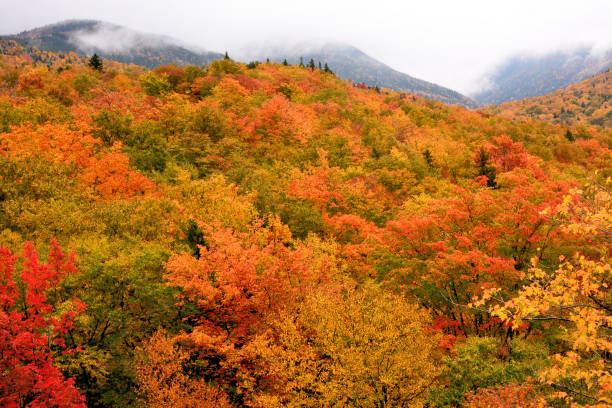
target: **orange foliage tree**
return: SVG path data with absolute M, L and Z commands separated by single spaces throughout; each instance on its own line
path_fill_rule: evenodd
M 207 376 L 217 381 L 237 385 L 237 377 L 248 376 L 252 370 L 253 361 L 245 352 L 246 347 L 258 333 L 265 329 L 267 317 L 289 307 L 307 292 L 329 279 L 330 261 L 315 248 L 304 244 L 292 243 L 288 229 L 275 218 L 269 218 L 270 226 L 266 228 L 256 225 L 247 233 L 232 232 L 228 229 L 203 225 L 205 245 L 200 246 L 199 258 L 186 253 L 173 255 L 166 264 L 168 284 L 182 289 L 180 304 L 192 304 L 197 311 L 188 319 L 194 330 L 179 336 L 181 340 L 191 345 L 202 359 L 208 360 Z
M 152 408 L 227 408 L 232 407 L 225 393 L 215 386 L 208 384 L 203 379 L 191 379 L 185 370 L 189 357 L 188 353 L 177 348 L 176 339 L 169 336 L 164 330 L 159 330 L 138 349 L 139 354 L 136 363 L 136 370 L 140 393 L 145 406 Z

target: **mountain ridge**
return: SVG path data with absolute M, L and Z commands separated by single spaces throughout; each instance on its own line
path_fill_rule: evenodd
M 604 128 L 612 128 L 612 70 L 608 70 L 583 81 L 541 96 L 506 102 L 502 104 L 490 106 L 484 109 L 488 113 L 501 115 L 516 120 L 535 120 L 544 121 L 556 124 L 600 126 Z
M 53 52 L 67 52 L 74 51 L 80 55 L 90 55 L 97 52 L 102 57 L 125 63 L 133 63 L 144 66 L 150 69 L 156 66 L 172 63 L 180 65 L 204 65 L 215 59 L 223 58 L 223 54 L 202 49 L 198 47 L 167 36 L 143 33 L 118 25 L 97 20 L 67 20 L 14 34 L 0 37 L 18 42 L 21 46 L 33 46 Z M 356 83 L 362 83 L 374 87 L 378 86 L 409 93 L 450 104 L 456 104 L 475 109 L 480 105 L 473 100 L 451 89 L 402 73 L 371 57 L 354 46 L 342 43 L 328 42 L 322 47 L 315 47 L 305 53 L 298 49 L 286 49 L 282 54 L 274 55 L 270 52 L 250 53 L 243 52 L 237 59 L 243 62 L 270 59 L 281 62 L 285 59 L 296 65 L 302 56 L 305 64 L 311 59 L 329 64 L 331 69 L 342 79 L 351 79 Z
M 302 60 L 305 65 L 312 59 L 316 62 L 327 63 L 337 75 L 344 79 L 351 79 L 356 83 L 361 83 L 374 87 L 382 87 L 409 93 L 450 104 L 457 104 L 470 108 L 476 108 L 480 105 L 475 101 L 453 90 L 428 81 L 416 78 L 396 70 L 370 56 L 352 45 L 340 42 L 327 41 L 319 44 L 298 43 L 291 46 L 283 46 L 261 47 L 258 51 L 244 52 L 240 56 L 244 59 L 255 59 L 264 60 L 268 58 L 279 63 L 285 59 L 292 64 L 297 64 Z
M 124 63 L 134 63 L 149 68 L 170 63 L 200 65 L 206 64 L 213 60 L 221 58 L 223 54 L 204 50 L 194 50 L 198 47 L 185 44 L 171 37 L 160 35 L 143 33 L 118 25 L 97 20 L 67 20 L 60 22 L 32 29 L 13 35 L 2 36 L 1 38 L 13 40 L 23 46 L 35 46 L 42 49 L 54 52 L 68 52 L 73 51 L 80 55 L 89 55 L 96 53 L 105 58 Z
M 248 50 L 239 52 L 240 58 L 244 60 L 264 60 L 268 58 L 273 61 L 281 62 L 285 59 L 292 64 L 299 64 L 301 59 L 305 65 L 312 59 L 317 63 L 328 64 L 337 75 L 345 79 L 351 79 L 356 83 L 362 83 L 374 87 L 382 87 L 404 92 L 412 93 L 430 99 L 434 99 L 449 104 L 457 104 L 470 108 L 476 108 L 480 105 L 475 101 L 453 90 L 428 81 L 416 78 L 396 70 L 370 56 L 361 50 L 349 44 L 331 41 L 327 41 L 316 44 L 306 42 L 282 46 L 260 47 L 254 50 L 257 46 L 253 46 Z
M 603 72 L 612 66 L 612 48 L 605 51 L 596 51 L 590 46 L 577 47 L 579 48 L 559 50 L 541 55 L 517 55 L 510 58 L 492 70 L 482 81 L 492 83 L 488 88 L 470 95 L 474 99 L 484 105 L 500 104 L 506 102 L 544 95 L 580 82 Z

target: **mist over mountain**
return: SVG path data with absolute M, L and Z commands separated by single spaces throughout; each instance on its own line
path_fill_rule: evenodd
M 196 45 L 188 44 L 172 37 L 143 33 L 113 24 L 94 20 L 70 20 L 3 37 L 16 41 L 23 46 L 35 46 L 40 49 L 55 52 L 68 52 L 73 51 L 80 55 L 91 55 L 96 52 L 103 57 L 125 63 L 133 63 L 151 68 L 169 63 L 202 65 L 223 57 L 221 53 L 208 51 Z M 282 62 L 286 58 L 290 64 L 298 64 L 301 57 L 306 64 L 310 59 L 327 64 L 340 78 L 352 80 L 356 83 L 363 83 L 372 87 L 377 86 L 410 93 L 451 104 L 456 104 L 471 108 L 479 107 L 478 103 L 457 92 L 430 82 L 415 78 L 393 69 L 350 45 L 330 42 L 319 44 L 302 43 L 280 46 L 250 46 L 231 54 L 231 57 L 244 62 L 269 58 L 274 61 Z
M 285 59 L 291 64 L 299 64 L 301 60 L 306 65 L 312 58 L 316 65 L 327 63 L 331 70 L 344 79 L 350 79 L 357 83 L 363 83 L 372 87 L 377 86 L 410 93 L 449 104 L 456 104 L 475 109 L 479 104 L 473 100 L 453 90 L 424 80 L 418 79 L 404 73 L 400 72 L 373 58 L 351 45 L 335 42 L 314 43 L 302 42 L 302 43 L 267 45 L 252 45 L 238 51 L 237 58 L 244 61 L 253 60 L 265 61 L 268 57 L 271 61 L 281 62 Z
M 604 50 L 596 50 L 591 47 L 582 47 L 570 50 L 561 50 L 541 55 L 517 55 L 507 60 L 496 68 L 481 81 L 487 86 L 483 90 L 472 95 L 473 99 L 485 105 L 496 104 L 531 97 L 540 96 L 582 81 L 606 70 L 612 65 L 612 49 Z
M 103 57 L 125 63 L 133 63 L 151 68 L 155 66 L 171 63 L 201 65 L 222 57 L 222 54 L 201 49 L 196 46 L 185 44 L 178 40 L 170 37 L 143 33 L 124 27 L 105 22 L 93 20 L 70 20 L 26 31 L 15 35 L 3 37 L 16 41 L 23 46 L 34 46 L 40 49 L 55 52 L 68 52 L 73 51 L 80 55 L 91 55 L 96 52 Z

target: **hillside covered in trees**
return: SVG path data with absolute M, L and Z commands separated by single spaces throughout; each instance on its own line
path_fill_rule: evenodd
M 609 406 L 612 402 L 611 343 L 610 192 L 612 131 L 598 127 L 517 121 L 396 92 L 356 87 L 323 70 L 274 63 L 244 64 L 221 58 L 205 67 L 165 65 L 151 71 L 106 60 L 91 67 L 78 57 L 45 53 L 40 63 L 14 49 L 0 59 L 0 405 L 10 407 L 530 407 Z
M 487 107 L 486 111 L 495 114 L 500 114 L 516 120 L 525 120 L 532 119 L 554 123 L 560 123 L 568 125 L 576 125 L 599 126 L 609 129 L 612 125 L 612 70 L 607 71 L 579 83 L 543 96 L 530 98 Z
M 480 106 L 477 102 L 453 90 L 425 80 L 419 79 L 393 69 L 387 65 L 375 59 L 356 48 L 347 44 L 330 42 L 322 44 L 312 43 L 297 44 L 290 46 L 279 46 L 247 47 L 245 52 L 237 54 L 245 61 L 256 60 L 264 61 L 268 59 L 278 62 L 286 61 L 297 66 L 302 61 L 304 66 L 311 60 L 328 64 L 339 77 L 372 87 L 388 88 L 393 90 L 415 94 L 419 96 L 449 104 L 454 104 L 474 109 Z
M 506 60 L 481 79 L 489 86 L 470 96 L 483 105 L 500 104 L 506 102 L 541 96 L 583 81 L 612 67 L 612 51 L 609 47 L 580 46 L 573 49 L 564 49 L 542 54 L 538 53 L 531 55 L 517 55 Z
M 95 20 L 68 20 L 15 34 L 0 37 L 0 41 L 10 41 L 18 43 L 27 52 L 36 56 L 40 51 L 67 54 L 72 53 L 82 56 L 90 56 L 96 53 L 105 58 L 129 64 L 141 65 L 151 69 L 164 64 L 173 63 L 181 66 L 188 65 L 201 65 L 223 57 L 222 53 L 208 51 L 171 37 L 142 33 L 123 26 Z M 456 104 L 474 109 L 480 105 L 473 100 L 453 90 L 397 71 L 348 44 L 330 42 L 321 44 L 298 43 L 281 47 L 251 45 L 236 53 L 229 51 L 232 56 L 245 63 L 256 60 L 282 62 L 286 60 L 295 65 L 301 63 L 306 66 L 311 59 L 316 63 L 327 64 L 339 77 L 372 87 L 383 87 L 414 94 L 449 104 Z

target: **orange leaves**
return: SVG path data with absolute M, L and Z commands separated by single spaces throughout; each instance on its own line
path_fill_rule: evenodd
M 453 304 L 465 305 L 487 288 L 500 287 L 509 292 L 522 279 L 526 263 L 530 257 L 557 237 L 552 223 L 541 212 L 549 203 L 559 201 L 564 187 L 556 183 L 531 181 L 532 184 L 520 184 L 513 188 L 494 190 L 474 182 L 463 188 L 457 187 L 450 198 L 430 201 L 418 214 L 411 213 L 387 223 L 384 242 L 393 253 L 403 258 L 408 268 L 403 269 L 414 281 L 415 290 L 425 282 L 443 297 L 444 302 L 436 307 L 453 309 Z M 472 324 L 463 318 L 461 329 L 466 332 L 481 330 L 482 322 L 476 321 Z M 464 312 L 460 309 L 452 311 L 453 317 Z M 521 169 L 504 174 L 512 175 Z M 410 275 L 418 270 L 416 277 Z
M 249 343 L 254 335 L 265 330 L 266 319 L 281 310 L 292 307 L 296 301 L 319 284 L 328 280 L 328 263 L 321 259 L 306 245 L 297 243 L 293 249 L 287 230 L 277 220 L 271 219 L 271 227 L 267 229 L 256 226 L 248 233 L 239 233 L 226 229 L 202 225 L 205 230 L 205 246 L 201 246 L 199 260 L 187 254 L 177 254 L 171 257 L 166 265 L 168 283 L 183 289 L 182 302 L 193 302 L 198 311 L 191 319 L 196 323 L 192 332 L 183 336 L 186 341 L 193 345 L 205 356 L 223 356 L 222 371 L 214 374 L 222 381 L 229 381 L 239 372 L 249 373 L 248 362 L 240 359 L 242 347 Z
M 45 86 L 41 69 L 32 69 L 24 72 L 19 76 L 18 81 L 18 90 L 23 91 L 43 90 Z
M 155 191 L 156 187 L 154 183 L 138 172 L 129 170 L 129 161 L 128 157 L 118 151 L 118 147 L 114 147 L 112 152 L 105 153 L 101 153 L 99 158 L 94 156 L 89 158 L 79 177 L 84 184 L 92 187 L 98 197 L 104 200 L 116 198 L 131 198 L 138 195 L 149 194 Z
M 53 162 L 65 164 L 73 164 L 77 166 L 84 166 L 100 142 L 82 130 L 73 130 L 65 125 L 46 124 L 35 128 L 29 124 L 14 129 L 9 133 L 0 133 L 0 152 L 11 157 L 20 157 L 41 156 Z
M 84 126 L 85 130 L 73 130 L 70 126 L 62 125 L 45 124 L 36 128 L 26 124 L 9 132 L 0 134 L 0 153 L 12 157 L 41 157 L 54 163 L 73 165 L 78 172 L 76 176 L 86 187 L 91 187 L 97 196 L 103 200 L 115 198 L 129 198 L 139 195 L 155 192 L 155 184 L 139 173 L 129 169 L 129 158 L 119 151 L 119 145 L 115 146 L 110 152 L 99 152 L 101 141 L 92 137 L 88 132 L 88 126 Z
M 219 83 L 220 79 L 216 77 L 208 75 L 209 76 L 200 77 L 196 78 L 191 86 L 190 90 L 194 95 L 198 95 L 204 97 L 209 95 L 212 93 L 212 89 Z
M 311 123 L 313 122 L 314 116 L 308 108 L 298 105 L 292 105 L 286 97 L 277 94 L 270 100 L 264 103 L 252 113 L 254 120 L 252 131 L 252 137 L 253 141 L 280 142 L 287 140 L 296 139 L 300 144 L 305 144 L 312 134 Z
M 6 160 L 21 173 L 0 180 L 0 237 L 41 236 L 54 229 L 83 246 L 90 272 L 80 290 L 96 302 L 97 310 L 82 321 L 93 339 L 84 360 L 63 360 L 73 373 L 91 358 L 102 372 L 115 363 L 128 368 L 131 351 L 122 348 L 147 337 L 160 321 L 174 336 L 160 331 L 143 345 L 136 369 L 141 391 L 150 407 L 224 406 L 228 399 L 215 385 L 220 384 L 236 403 L 268 406 L 292 401 L 304 405 L 388 404 L 406 397 L 404 385 L 420 392 L 429 386 L 437 344 L 451 350 L 464 335 L 511 336 L 526 325 L 510 326 L 508 313 L 493 317 L 467 305 L 477 295 L 493 302 L 514 298 L 514 313 L 547 313 L 555 302 L 578 312 L 562 337 L 550 340 L 557 348 L 572 344 L 548 379 L 569 373 L 603 391 L 612 386 L 601 370 L 576 371 L 593 362 L 591 351 L 609 351 L 601 322 L 610 322 L 590 296 L 607 303 L 610 267 L 593 256 L 607 254 L 608 210 L 591 212 L 590 208 L 604 208 L 609 196 L 600 192 L 591 197 L 593 206 L 581 201 L 579 191 L 563 202 L 568 184 L 550 181 L 582 178 L 590 169 L 606 169 L 611 156 L 604 135 L 596 130 L 564 135 L 561 128 L 539 123 L 523 124 L 391 92 L 364 91 L 326 73 L 270 63 L 248 68 L 232 61 L 215 62 L 205 68 L 166 66 L 147 74 L 142 68 L 120 66 L 99 74 L 78 66 L 48 70 L 0 61 L 0 74 L 8 83 L 0 91 L 0 127 L 0 155 L 30 160 Z M 57 348 L 83 304 L 72 301 L 69 312 L 50 316 L 43 287 L 69 269 L 69 261 L 54 250 L 48 268 L 27 268 L 20 283 L 31 289 L 27 298 L 54 328 L 52 347 Z M 475 406 L 529 403 L 530 394 L 510 387 L 479 392 L 470 402 Z M 103 394 L 128 372 L 111 369 L 88 383 L 92 395 Z M 559 254 L 585 248 L 587 257 L 555 268 Z M 164 277 L 171 290 L 158 291 L 160 263 L 180 247 L 193 255 L 176 253 L 167 260 Z M 0 301 L 16 309 L 17 284 L 11 280 Z M 437 316 L 433 325 L 425 312 L 406 303 L 407 294 Z M 373 278 L 401 295 L 392 295 L 379 288 L 361 291 Z M 152 172 L 160 187 L 132 169 L 129 156 L 138 167 Z M 16 259 L 4 256 L 0 272 L 6 277 Z M 142 206 L 112 201 L 147 196 Z M 534 256 L 551 269 L 527 267 Z M 83 194 L 62 193 L 60 185 L 83 190 Z M 543 323 L 536 328 L 537 334 L 555 336 Z M 159 319 L 171 306 L 176 292 L 176 312 Z M 574 298 L 589 307 L 567 306 Z M 134 276 L 116 280 L 135 267 Z M 131 279 L 142 279 L 134 293 Z M 105 302 L 117 302 L 109 314 Z M 104 290 L 123 287 L 116 295 Z M 45 177 L 38 189 L 33 179 Z M 29 162 L 43 167 L 35 173 Z M 42 335 L 35 344 L 46 347 Z M 145 242 L 144 251 L 131 251 Z
M 329 168 L 326 157 L 327 153 L 323 150 L 319 150 L 319 155 L 322 166 L 313 168 L 308 172 L 295 172 L 293 179 L 289 185 L 287 195 L 304 200 L 310 201 L 320 210 L 324 213 L 329 210 L 333 210 L 343 206 L 344 198 L 341 194 L 337 192 L 338 177 L 338 173 L 337 169 Z
M 397 250 L 401 254 L 405 256 L 426 255 L 433 251 L 446 251 L 446 244 L 442 241 L 436 241 L 438 220 L 434 217 L 428 216 L 419 216 L 415 215 L 410 217 L 401 217 L 396 220 L 387 222 L 387 228 L 392 237 L 389 245 Z
M 605 356 L 612 352 L 612 344 L 606 332 L 612 324 L 612 316 L 609 305 L 612 270 L 608 260 L 609 252 L 606 242 L 611 234 L 607 226 L 611 224 L 609 194 L 606 189 L 597 188 L 587 193 L 582 202 L 572 203 L 577 197 L 567 196 L 559 206 L 548 212 L 568 221 L 562 228 L 578 236 L 582 235 L 594 242 L 604 243 L 592 260 L 578 253 L 568 262 L 562 255 L 558 260 L 559 264 L 553 272 L 538 265 L 539 258 L 534 257 L 527 275 L 528 282 L 512 299 L 504 301 L 496 297 L 497 289 L 487 290 L 475 304 L 479 306 L 489 305 L 491 314 L 517 327 L 525 322 L 550 321 L 563 327 L 561 334 L 566 349 L 554 357 L 552 366 L 542 374 L 542 379 L 563 391 L 562 398 L 571 399 L 580 394 L 587 395 L 593 406 L 603 406 L 612 402 L 612 377 L 605 369 L 606 361 Z M 602 201 L 590 202 L 593 195 Z
M 524 148 L 522 142 L 514 142 L 508 135 L 501 135 L 501 136 L 493 138 L 493 144 L 489 144 L 488 149 L 489 153 L 494 164 L 503 172 L 507 172 L 512 170 L 517 167 L 525 168 L 526 167 L 533 162 Z
M 223 391 L 201 379 L 191 379 L 185 370 L 189 356 L 188 353 L 179 349 L 176 338 L 172 338 L 165 331 L 159 330 L 150 337 L 139 351 L 136 363 L 136 371 L 141 397 L 147 408 L 228 408 L 232 406 L 229 402 L 227 396 Z

